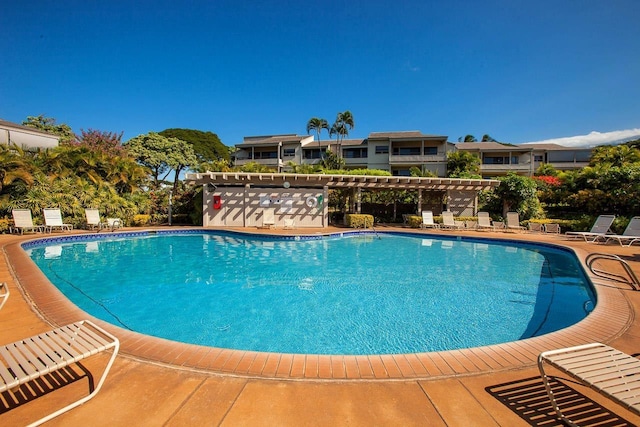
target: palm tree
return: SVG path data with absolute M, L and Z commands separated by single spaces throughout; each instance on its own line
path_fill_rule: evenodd
M 354 121 L 352 113 L 348 109 L 347 111 L 338 113 L 336 119 L 329 132 L 330 137 L 335 134 L 337 138 L 338 152 L 338 157 L 341 158 L 342 157 L 341 144 L 345 137 L 349 135 L 349 130 L 353 129 L 354 125 Z
M 329 131 L 328 120 L 320 118 L 314 117 L 308 121 L 306 129 L 308 134 L 309 134 L 311 130 L 315 130 L 318 138 L 318 144 L 320 152 L 320 157 L 321 161 L 323 160 L 322 151 L 320 140 L 320 135 L 323 128 Z

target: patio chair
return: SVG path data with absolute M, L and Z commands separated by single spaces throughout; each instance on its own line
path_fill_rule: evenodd
M 506 227 L 507 230 L 519 231 L 523 231 L 527 229 L 526 228 L 520 225 L 519 214 L 516 212 L 508 212 L 507 214 Z
M 614 234 L 609 230 L 615 218 L 615 215 L 599 215 L 592 227 L 590 231 L 586 232 L 566 232 L 565 235 L 570 238 L 578 238 L 582 237 L 586 242 L 595 242 L 599 238 L 608 234 Z
M 273 209 L 264 209 L 263 212 L 262 220 L 262 224 L 261 228 L 274 228 L 275 226 L 275 213 Z
M 29 209 L 12 209 L 13 222 L 14 220 L 13 230 L 18 231 L 22 234 L 27 231 L 38 232 L 43 231 L 43 227 L 38 225 L 34 225 L 31 212 Z
M 570 425 L 576 425 L 562 411 L 551 387 L 543 365 L 547 364 L 572 377 L 633 412 L 640 415 L 640 360 L 601 343 L 590 344 L 542 352 L 538 358 L 538 366 L 547 394 L 558 417 Z M 566 401 L 561 395 L 557 399 Z
M 451 229 L 449 230 L 464 229 L 465 227 L 464 222 L 460 221 L 456 221 L 454 217 L 453 212 L 449 211 L 443 211 L 442 216 L 443 223 L 441 226 L 442 229 Z
M 2 308 L 8 299 L 8 298 L 10 294 L 7 283 L 0 283 L 0 311 Z
M 294 229 L 295 227 L 295 223 L 293 218 L 285 218 L 284 221 L 283 229 Z
M 0 346 L 0 393 L 4 395 L 9 394 L 15 389 L 17 394 L 21 393 L 22 385 L 34 381 L 42 381 L 42 377 L 73 364 L 77 364 L 84 359 L 105 351 L 111 351 L 112 354 L 96 387 L 89 373 L 89 394 L 58 410 L 32 423 L 33 426 L 41 424 L 88 401 L 96 395 L 102 386 L 119 350 L 119 339 L 87 320 L 83 320 L 28 338 L 13 343 Z M 86 372 L 86 367 L 79 367 Z
M 544 231 L 544 229 L 543 224 L 540 223 L 530 222 L 528 224 L 528 231 L 534 233 L 540 233 Z
M 63 223 L 62 217 L 60 209 L 54 208 L 43 208 L 43 214 L 45 223 L 44 227 L 45 231 L 52 232 L 54 228 L 58 228 L 62 231 L 66 230 L 71 231 L 73 227 L 71 224 L 67 224 Z
M 561 232 L 561 228 L 559 224 L 555 223 L 546 223 L 548 224 L 544 224 L 544 231 L 547 233 L 551 233 L 560 234 Z
M 488 212 L 478 212 L 477 215 L 478 219 L 476 228 L 479 230 L 493 230 L 495 229 Z
M 107 223 L 102 221 L 100 217 L 99 209 L 85 209 L 85 213 L 87 224 L 87 228 L 91 230 L 99 229 L 97 230 L 99 231 L 103 228 L 107 227 L 108 225 Z
M 635 243 L 640 243 L 640 217 L 635 215 L 630 221 L 627 226 L 622 235 L 606 235 L 597 238 L 600 239 L 606 239 L 605 242 L 614 241 L 618 242 L 622 246 L 630 246 Z
M 422 221 L 421 228 L 432 228 L 436 229 L 440 228 L 439 224 L 435 224 L 433 217 L 433 212 L 431 211 L 422 211 Z

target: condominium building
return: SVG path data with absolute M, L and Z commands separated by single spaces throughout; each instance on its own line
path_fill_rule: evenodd
M 447 154 L 453 151 L 460 150 L 471 152 L 480 158 L 482 177 L 500 176 L 512 172 L 530 177 L 543 162 L 561 170 L 579 169 L 588 165 L 592 149 L 584 148 L 570 148 L 555 144 L 526 144 L 516 145 L 493 142 L 453 143 L 447 141 L 447 136 L 423 134 L 419 131 L 400 131 L 398 132 L 373 132 L 365 139 L 325 140 L 316 141 L 313 136 L 292 134 L 245 137 L 242 143 L 236 145 L 234 156 L 235 165 L 240 166 L 253 162 L 272 168 L 276 172 L 286 172 L 291 170 L 294 165 L 312 165 L 320 163 L 323 155 L 328 150 L 340 154 L 344 160 L 346 169 L 375 169 L 386 170 L 395 176 L 409 176 L 412 168 L 419 168 L 423 175 L 432 174 L 439 177 L 446 177 Z

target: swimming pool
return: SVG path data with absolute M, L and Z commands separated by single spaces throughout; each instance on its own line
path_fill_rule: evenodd
M 179 233 L 136 233 L 51 239 L 22 245 L 38 266 L 69 299 L 88 313 L 119 326 L 176 341 L 234 349 L 307 354 L 397 354 L 474 347 L 541 335 L 576 323 L 586 316 L 585 307 L 593 308 L 595 296 L 573 252 L 550 246 L 467 238 L 447 238 L 406 233 L 346 233 L 334 236 L 280 237 L 197 231 Z

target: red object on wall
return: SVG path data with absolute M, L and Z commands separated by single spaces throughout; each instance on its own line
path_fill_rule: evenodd
M 217 195 L 214 195 L 213 198 L 213 208 L 217 210 L 217 209 L 221 209 L 222 203 L 221 196 Z

